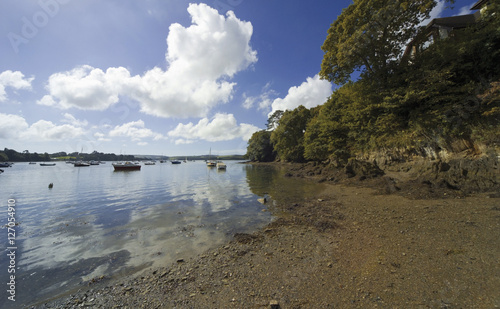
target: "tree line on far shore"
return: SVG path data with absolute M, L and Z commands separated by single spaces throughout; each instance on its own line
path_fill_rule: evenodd
M 412 37 L 425 39 L 425 28 L 417 27 L 421 19 L 428 17 L 436 1 L 426 0 L 404 2 L 401 6 L 385 5 L 380 1 L 359 0 L 345 9 L 328 31 L 328 36 L 322 48 L 325 53 L 321 68 L 320 77 L 340 85 L 324 104 L 310 109 L 300 106 L 294 110 L 278 111 L 269 117 L 267 129 L 254 133 L 247 144 L 247 159 L 254 161 L 272 161 L 276 160 L 294 162 L 317 161 L 334 161 L 341 164 L 353 157 L 385 149 L 421 149 L 425 147 L 436 149 L 445 149 L 455 140 L 459 139 L 481 143 L 485 145 L 500 145 L 500 9 L 496 1 L 490 1 L 487 10 L 478 23 L 457 31 L 447 39 L 436 40 L 422 51 L 412 56 L 401 57 L 405 45 Z M 351 80 L 352 72 L 360 72 L 359 78 L 355 81 Z M 409 7 L 402 7 L 405 2 Z
M 36 152 L 30 153 L 28 149 L 21 152 L 17 152 L 16 150 L 5 148 L 2 152 L 0 149 L 0 162 L 41 162 L 55 160 L 64 160 L 69 161 L 69 160 L 98 161 L 128 161 L 135 160 L 135 157 L 132 155 L 118 155 L 111 153 L 107 154 L 95 151 L 89 154 L 76 152 L 72 153 L 61 152 L 50 154 L 46 152 L 42 154 Z

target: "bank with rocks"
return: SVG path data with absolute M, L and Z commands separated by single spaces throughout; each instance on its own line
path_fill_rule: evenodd
M 483 156 L 470 161 L 436 160 L 385 165 L 372 161 L 352 160 L 344 167 L 312 163 L 302 164 L 272 163 L 286 169 L 283 177 L 302 177 L 306 181 L 321 183 L 325 188 L 318 196 L 265 204 L 277 219 L 261 230 L 252 234 L 235 234 L 231 242 L 195 257 L 183 258 L 161 268 L 147 270 L 138 276 L 113 280 L 99 279 L 75 293 L 36 306 L 36 308 L 336 308 L 494 308 L 500 306 L 500 197 L 498 189 L 498 159 L 493 156 Z M 473 185 L 463 185 L 467 180 L 479 186 L 480 190 L 469 190 Z

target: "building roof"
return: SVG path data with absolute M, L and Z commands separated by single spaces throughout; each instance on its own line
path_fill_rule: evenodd
M 480 0 L 476 2 L 471 8 L 471 10 L 477 10 L 482 8 L 488 1 L 489 0 Z
M 435 26 L 439 26 L 451 28 L 463 28 L 471 24 L 476 23 L 478 18 L 477 14 L 470 14 L 466 15 L 462 15 L 450 17 L 438 18 L 433 19 L 427 26 L 426 28 L 428 29 Z

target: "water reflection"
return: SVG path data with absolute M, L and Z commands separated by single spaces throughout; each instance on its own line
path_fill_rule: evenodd
M 235 232 L 251 232 L 271 221 L 270 212 L 261 212 L 265 206 L 256 201 L 266 193 L 278 200 L 303 194 L 312 194 L 315 189 L 296 180 L 282 177 L 283 171 L 271 167 L 242 165 L 229 162 L 225 172 L 207 168 L 203 162 L 195 163 L 191 162 L 179 165 L 161 164 L 153 166 L 143 166 L 141 171 L 132 173 L 114 173 L 110 164 L 85 168 L 77 168 L 59 163 L 54 169 L 48 170 L 38 166 L 20 165 L 2 175 L 1 202 L 14 197 L 18 205 L 17 220 L 22 222 L 17 231 L 17 243 L 19 248 L 17 258 L 18 306 L 31 303 L 48 298 L 80 286 L 91 279 L 102 276 L 112 277 L 121 274 L 131 274 L 145 268 L 164 265 L 177 259 L 189 257 L 226 242 Z M 0 269 L 7 269 L 7 261 L 3 257 L 0 261 Z M 13 305 L 2 298 L 0 307 L 4 308 Z M 7 282 L 7 274 L 4 270 L 0 275 L 1 282 Z M 54 183 L 54 189 L 48 190 L 47 185 L 50 181 Z
M 274 200 L 280 203 L 294 202 L 305 197 L 313 197 L 317 195 L 323 190 L 324 186 L 320 184 L 306 181 L 292 177 L 285 177 L 286 168 L 281 166 L 265 165 L 245 165 L 246 174 L 248 186 L 252 193 L 259 196 L 269 195 Z

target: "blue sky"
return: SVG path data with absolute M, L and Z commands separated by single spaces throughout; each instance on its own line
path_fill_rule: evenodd
M 351 1 L 343 1 L 211 0 L 198 2 L 179 0 L 37 0 L 0 0 L 0 146 L 22 151 L 39 152 L 77 151 L 134 154 L 195 155 L 208 153 L 210 147 L 213 154 L 245 154 L 248 139 L 254 131 L 264 129 L 269 113 L 278 109 L 292 109 L 301 104 L 310 107 L 323 104 L 336 86 L 318 78 L 323 53 L 321 49 L 329 26 Z M 467 12 L 475 1 L 458 0 L 453 11 L 440 4 L 433 13 L 433 17 L 449 16 Z

